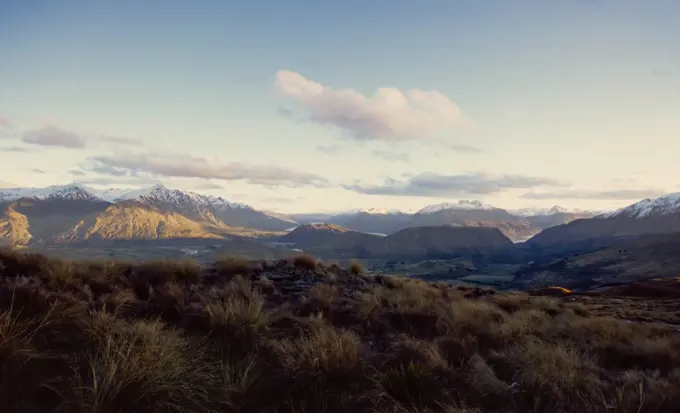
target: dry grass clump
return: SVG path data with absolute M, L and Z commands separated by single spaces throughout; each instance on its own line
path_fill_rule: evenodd
M 349 272 L 354 275 L 359 275 L 364 273 L 365 271 L 364 267 L 359 262 L 355 261 L 353 261 L 352 263 L 351 261 L 349 268 Z
M 204 269 L 189 261 L 136 264 L 105 262 L 81 263 L 47 259 L 38 255 L 0 252 L 0 411 L 12 412 L 272 412 L 515 413 L 676 412 L 680 402 L 680 333 L 671 325 L 656 326 L 603 316 L 593 301 L 530 295 L 523 293 L 499 293 L 488 289 L 438 284 L 403 278 L 367 276 L 356 270 L 324 265 L 308 255 L 262 265 L 236 259 L 224 259 Z
M 298 269 L 303 270 L 313 271 L 317 269 L 319 263 L 315 257 L 307 254 L 303 254 L 295 256 L 290 259 L 292 264 L 294 268 Z
M 73 412 L 134 411 L 167 412 L 208 411 L 213 404 L 211 390 L 215 385 L 214 369 L 203 358 L 202 349 L 185 340 L 179 333 L 165 328 L 161 323 L 152 321 L 138 321 L 131 323 L 120 324 L 105 335 L 100 336 L 98 344 L 93 350 L 82 352 L 77 359 L 78 369 L 72 379 L 71 389 L 63 403 L 64 411 Z
M 216 261 L 214 265 L 217 274 L 223 277 L 231 277 L 239 275 L 244 276 L 250 276 L 261 268 L 253 262 L 240 257 L 225 257 Z

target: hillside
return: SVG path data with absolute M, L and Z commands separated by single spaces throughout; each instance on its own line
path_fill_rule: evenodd
M 333 249 L 346 251 L 358 247 L 369 245 L 381 238 L 379 236 L 353 231 L 347 229 L 333 224 L 306 224 L 298 227 L 289 233 L 279 238 L 279 242 L 294 244 L 297 248 L 310 249 L 324 248 L 331 250 Z
M 372 255 L 377 256 L 410 258 L 417 257 L 451 257 L 463 255 L 492 255 L 500 253 L 511 253 L 515 250 L 512 241 L 496 228 L 436 226 L 408 228 L 383 238 L 369 250 Z
M 428 413 L 494 413 L 525 412 L 600 413 L 615 405 L 617 412 L 675 413 L 680 402 L 680 334 L 657 306 L 656 322 L 633 322 L 623 307 L 612 313 L 607 307 L 631 302 L 602 296 L 598 300 L 542 297 L 400 278 L 365 276 L 358 267 L 327 266 L 306 255 L 273 262 L 250 262 L 231 258 L 203 267 L 189 261 L 160 261 L 134 264 L 119 262 L 71 262 L 0 251 L 0 384 L 0 404 L 7 413 L 180 412 L 205 413 L 223 412 Z
M 675 279 L 680 273 L 680 232 L 669 234 L 646 235 L 626 242 L 620 241 L 617 245 L 546 262 L 537 263 L 518 272 L 514 282 L 520 288 L 554 285 L 564 286 L 570 288 L 594 288 L 599 285 L 616 284 L 625 284 L 652 278 Z

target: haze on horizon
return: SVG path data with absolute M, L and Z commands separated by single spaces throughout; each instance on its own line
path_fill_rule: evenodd
M 614 209 L 641 199 L 679 191 L 680 114 L 680 2 L 669 0 L 486 0 L 391 0 L 320 2 L 131 1 L 102 2 L 37 0 L 0 2 L 0 186 L 38 187 L 76 182 L 93 187 L 138 188 L 157 184 L 208 194 L 278 212 L 320 212 L 367 208 L 417 210 L 428 204 L 473 199 L 507 209 L 553 206 L 598 210 Z

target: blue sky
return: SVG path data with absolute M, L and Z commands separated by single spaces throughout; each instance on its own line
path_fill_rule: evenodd
M 97 187 L 140 187 L 162 182 L 169 186 L 222 196 L 258 207 L 285 212 L 322 211 L 377 207 L 415 209 L 434 203 L 474 198 L 506 208 L 560 205 L 579 208 L 610 209 L 647 197 L 679 191 L 680 115 L 680 3 L 676 0 L 483 0 L 205 1 L 10 1 L 0 1 L 0 186 L 42 186 L 78 181 Z

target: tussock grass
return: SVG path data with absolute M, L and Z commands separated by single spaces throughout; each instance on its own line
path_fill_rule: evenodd
M 236 276 L 250 276 L 257 271 L 261 269 L 261 266 L 243 258 L 237 257 L 224 257 L 215 262 L 214 266 L 218 275 L 229 278 Z
M 310 255 L 302 254 L 303 255 L 298 255 L 291 258 L 291 262 L 295 269 L 312 271 L 316 270 L 318 266 L 318 262 L 316 258 Z
M 358 268 L 325 265 L 306 255 L 279 262 L 257 263 L 230 258 L 203 269 L 191 261 L 165 261 L 139 264 L 108 262 L 72 262 L 48 259 L 39 255 L 1 250 L 0 255 L 0 400 L 3 412 L 260 412 L 515 413 L 676 412 L 680 402 L 680 334 L 676 330 L 601 316 L 588 302 L 519 293 L 502 293 L 475 287 L 456 287 L 403 278 L 365 276 Z

